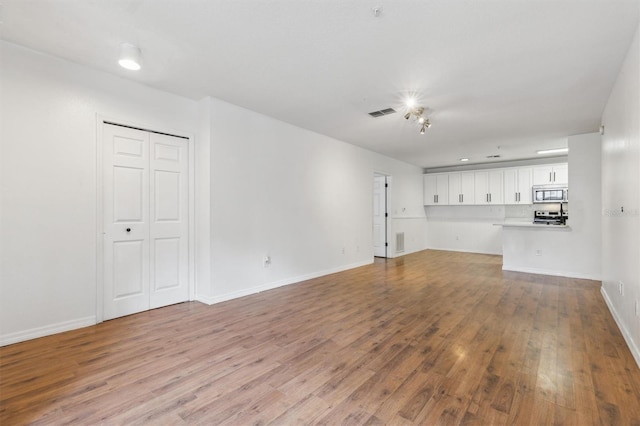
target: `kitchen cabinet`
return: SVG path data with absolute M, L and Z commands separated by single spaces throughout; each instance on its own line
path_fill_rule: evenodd
M 533 168 L 533 185 L 556 184 L 568 184 L 568 164 L 564 163 L 565 164 L 560 164 L 537 166 Z
M 449 173 L 449 205 L 466 205 L 475 203 L 475 195 L 474 172 L 458 172 L 454 173 Z
M 504 169 L 504 204 L 532 204 L 532 176 L 533 170 L 530 166 L 523 168 Z
M 448 205 L 449 187 L 449 178 L 448 174 L 426 174 L 423 176 L 424 190 L 424 205 Z
M 424 206 L 441 205 L 503 205 L 520 204 L 527 205 L 532 204 L 532 186 L 549 184 L 568 185 L 568 163 L 563 163 L 554 164 L 469 171 L 461 172 L 431 173 L 423 175 Z
M 475 203 L 478 204 L 503 204 L 503 170 L 488 170 L 486 171 L 478 171 L 474 173 Z

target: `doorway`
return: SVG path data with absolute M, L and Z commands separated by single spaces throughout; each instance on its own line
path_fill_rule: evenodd
M 373 180 L 373 247 L 374 257 L 387 257 L 387 250 L 388 246 L 387 237 L 387 220 L 388 216 L 387 209 L 387 191 L 388 187 L 387 176 L 375 173 Z
M 102 271 L 102 319 L 107 320 L 189 300 L 190 170 L 189 138 L 170 135 L 104 122 L 102 126 Z

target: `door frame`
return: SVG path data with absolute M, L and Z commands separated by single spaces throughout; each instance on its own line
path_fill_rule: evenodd
M 188 176 L 188 228 L 188 285 L 189 291 L 188 300 L 192 302 L 195 298 L 195 162 L 195 146 L 193 133 L 167 128 L 161 124 L 143 124 L 120 118 L 109 117 L 101 114 L 96 114 L 96 214 L 97 241 L 96 260 L 96 323 L 104 322 L 104 205 L 103 201 L 104 191 L 103 150 L 104 146 L 103 135 L 103 124 L 110 124 L 133 128 L 145 131 L 179 137 L 187 140 L 189 151 L 188 165 L 189 169 Z
M 389 214 L 389 197 L 392 179 L 392 176 L 386 173 L 374 170 L 372 182 L 377 177 L 385 177 L 385 185 L 384 189 L 385 195 L 385 216 L 384 220 L 385 226 L 385 259 L 389 258 L 390 248 L 389 231 L 390 227 Z M 370 193 L 373 198 L 373 187 Z M 373 258 L 379 257 L 374 254 Z M 373 221 L 373 211 L 371 215 Z

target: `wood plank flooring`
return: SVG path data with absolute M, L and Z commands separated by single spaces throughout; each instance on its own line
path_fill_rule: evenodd
M 599 282 L 501 271 L 501 256 L 426 251 L 391 260 L 376 260 L 375 264 L 211 306 L 190 302 L 110 321 L 99 325 L 0 348 L 0 424 L 143 424 L 296 425 L 300 424 L 425 425 L 516 425 L 640 425 L 640 372 L 603 301 Z

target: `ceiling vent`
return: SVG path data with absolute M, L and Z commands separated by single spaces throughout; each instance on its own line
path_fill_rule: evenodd
M 496 158 L 500 158 L 500 155 L 489 155 L 485 158 L 491 159 Z
M 396 112 L 397 111 L 392 108 L 388 108 L 384 109 L 368 113 L 370 116 L 375 117 L 380 117 L 382 116 L 391 114 L 396 113 Z

